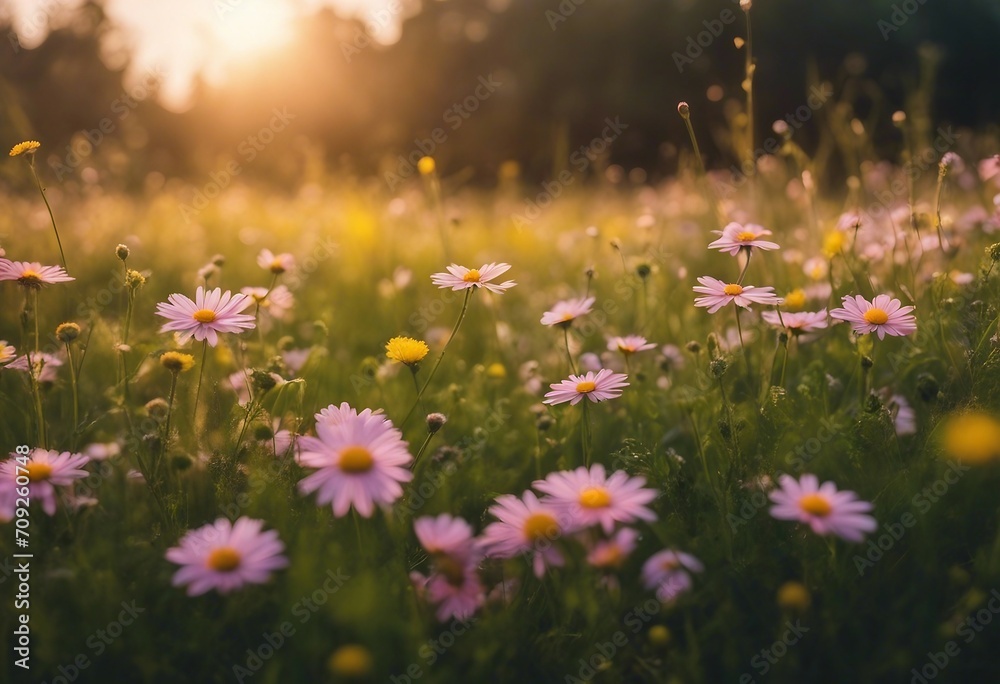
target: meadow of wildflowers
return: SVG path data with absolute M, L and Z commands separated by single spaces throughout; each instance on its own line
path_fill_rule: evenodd
M 419 166 L 425 178 L 388 192 L 378 181 L 329 179 L 290 195 L 235 185 L 181 230 L 177 196 L 168 189 L 133 195 L 46 187 L 8 198 L 0 223 L 0 400 L 0 512 L 5 672 L 43 682 L 533 682 L 994 681 L 1000 626 L 1000 432 L 999 243 L 1000 167 L 987 140 L 967 141 L 925 169 L 867 157 L 839 184 L 787 137 L 777 153 L 753 160 L 743 182 L 698 167 L 651 186 L 597 182 L 585 192 L 568 190 L 527 227 L 512 222 L 520 207 L 503 193 L 448 187 L 430 158 Z M 6 162 L 32 175 L 45 142 L 15 144 Z

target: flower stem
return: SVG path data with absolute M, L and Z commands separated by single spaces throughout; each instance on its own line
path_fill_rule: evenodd
M 75 434 L 79 427 L 79 400 L 76 365 L 70 343 L 65 343 L 70 369 L 71 388 L 73 405 L 73 433 L 75 443 Z
M 172 412 L 174 401 L 178 376 L 179 372 L 171 372 L 171 384 L 168 399 L 168 407 L 165 422 L 164 434 L 161 441 L 160 450 L 160 455 L 153 469 L 155 476 L 164 457 L 170 438 L 170 432 Z
M 203 343 L 203 350 L 201 362 L 201 367 L 199 371 L 199 377 L 196 390 L 193 413 L 193 420 L 194 424 L 197 424 L 197 413 L 202 383 L 207 357 L 207 350 L 208 344 L 206 339 Z
M 585 399 L 581 402 L 582 406 L 581 429 L 582 447 L 584 464 L 588 469 L 590 466 L 592 446 L 591 442 L 592 438 L 592 434 L 590 422 L 588 399 Z
M 569 325 L 563 325 L 564 338 L 564 342 L 571 373 L 575 375 L 577 371 L 572 354 L 570 350 L 569 337 Z
M 425 392 L 436 373 L 450 345 L 456 336 L 459 329 L 466 315 L 471 297 L 474 288 L 467 288 L 466 294 L 460 314 L 443 349 L 442 350 L 423 385 L 418 392 L 416 399 L 400 425 L 400 430 L 404 427 L 419 404 Z
M 47 210 L 53 227 L 59 250 L 63 268 L 67 270 L 67 264 L 58 230 L 54 216 L 35 168 L 34 155 L 31 155 L 29 159 L 29 167 Z

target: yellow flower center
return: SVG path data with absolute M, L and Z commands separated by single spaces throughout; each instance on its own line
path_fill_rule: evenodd
M 611 497 L 607 490 L 601 487 L 590 487 L 585 489 L 580 493 L 579 502 L 583 507 L 592 509 L 608 507 L 611 503 Z
M 193 319 L 198 322 L 204 324 L 211 323 L 216 320 L 216 314 L 213 310 L 207 309 L 200 309 L 193 314 Z
M 341 451 L 339 466 L 340 470 L 346 473 L 358 474 L 370 471 L 374 464 L 374 458 L 369 450 L 360 446 L 350 446 Z
M 661 565 L 661 569 L 668 571 L 677 569 L 680 565 L 679 561 L 675 558 L 669 558 L 662 561 Z
M 533 514 L 526 518 L 523 524 L 523 531 L 525 535 L 530 542 L 535 542 L 542 539 L 554 539 L 559 531 L 558 523 L 554 517 L 546 513 L 539 512 Z
M 275 258 L 270 265 L 270 270 L 272 273 L 279 274 L 284 273 L 286 269 L 285 268 L 283 262 L 279 258 Z
M 39 463 L 31 462 L 26 467 L 29 481 L 34 482 L 44 481 L 50 478 L 53 469 L 48 463 Z
M 865 312 L 863 316 L 865 320 L 870 324 L 877 325 L 882 325 L 888 322 L 889 316 L 885 311 L 879 308 L 872 308 Z
M 21 284 L 29 286 L 36 285 L 34 286 L 40 285 L 43 281 L 41 275 L 37 272 L 31 269 L 26 269 L 18 279 Z
M 585 394 L 590 393 L 596 390 L 596 383 L 592 381 L 582 381 L 577 384 L 575 389 L 578 393 Z
M 799 504 L 802 509 L 806 512 L 819 517 L 827 517 L 832 511 L 832 507 L 827 498 L 819 494 L 814 493 L 805 495 L 800 499 Z
M 207 561 L 208 568 L 219 572 L 230 572 L 235 570 L 241 565 L 241 555 L 234 549 L 230 547 L 220 547 L 213 550 L 209 555 Z
M 562 322 L 567 322 L 572 321 L 575 317 L 575 315 L 571 312 L 564 312 L 561 317 Z
M 473 282 L 475 283 L 480 282 L 481 276 L 480 272 L 476 269 L 470 269 L 462 277 L 463 281 L 468 282 Z
M 754 233 L 749 231 L 742 231 L 736 235 L 736 240 L 743 242 L 747 242 L 755 240 L 758 236 Z
M 737 284 L 727 284 L 723 289 L 724 293 L 729 296 L 737 296 L 743 293 L 743 287 Z

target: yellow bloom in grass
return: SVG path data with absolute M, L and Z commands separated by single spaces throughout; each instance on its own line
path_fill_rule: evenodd
M 186 372 L 195 366 L 195 360 L 192 355 L 180 352 L 172 351 L 168 351 L 161 355 L 159 360 L 161 365 L 172 373 Z
M 941 440 L 942 446 L 947 456 L 963 462 L 975 465 L 982 464 L 1000 458 L 1000 421 L 985 413 L 973 411 L 950 416 L 944 426 Z
M 36 150 L 40 148 L 40 142 L 33 140 L 29 140 L 17 144 L 12 147 L 9 153 L 9 157 L 15 157 L 24 154 L 34 154 Z
M 807 300 L 804 290 L 800 288 L 796 288 L 785 295 L 784 300 L 784 304 L 787 310 L 793 312 L 800 311 L 805 307 Z
M 407 337 L 398 336 L 389 340 L 385 347 L 386 351 L 386 355 L 390 360 L 402 363 L 411 366 L 423 360 L 430 350 L 425 342 Z
M 822 252 L 824 256 L 830 259 L 840 254 L 845 245 L 846 239 L 845 234 L 838 230 L 833 230 L 826 233 L 823 240 Z
M 794 581 L 789 581 L 780 586 L 777 593 L 777 602 L 780 608 L 797 612 L 803 612 L 807 610 L 811 603 L 811 595 L 807 588 L 801 583 Z
M 514 160 L 506 160 L 500 166 L 498 172 L 500 179 L 509 181 L 517 179 L 520 175 L 521 171 L 519 163 Z
M 335 675 L 348 678 L 358 678 L 367 676 L 373 668 L 373 657 L 369 650 L 363 646 L 354 644 L 349 644 L 340 647 L 331 655 L 328 661 L 328 669 Z
M 420 173 L 425 176 L 433 174 L 435 172 L 436 166 L 435 160 L 429 156 L 425 156 L 420 158 L 417 165 Z
M 496 362 L 489 365 L 485 370 L 487 377 L 498 380 L 506 378 L 507 372 L 505 366 L 500 363 Z

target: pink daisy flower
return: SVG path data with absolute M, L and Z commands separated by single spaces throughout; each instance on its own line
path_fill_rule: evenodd
M 63 365 L 63 361 L 59 358 L 53 355 L 43 352 L 31 353 L 31 368 L 37 382 L 54 382 L 57 378 L 57 368 Z M 18 357 L 8 364 L 6 368 L 25 372 L 29 371 L 28 355 L 23 355 Z
M 294 305 L 294 296 L 286 286 L 282 284 L 269 290 L 264 287 L 243 287 L 240 293 L 247 296 L 260 306 L 261 311 L 265 312 L 274 318 L 280 320 L 285 320 Z
M 783 312 L 779 315 L 776 311 L 764 311 L 761 315 L 764 321 L 776 328 L 788 330 L 796 336 L 828 327 L 828 316 L 826 308 L 816 312 Z
M 57 505 L 56 487 L 66 488 L 71 496 L 74 481 L 85 478 L 90 474 L 82 468 L 91 460 L 85 455 L 60 452 L 37 448 L 32 451 L 26 465 L 21 465 L 12 453 L 10 458 L 0 463 L 0 521 L 5 522 L 14 518 L 18 488 L 26 485 L 17 483 L 17 479 L 26 477 L 29 490 L 29 500 L 41 502 L 44 512 L 50 516 L 55 514 Z
M 569 379 L 550 385 L 551 391 L 545 394 L 543 403 L 551 405 L 568 402 L 572 405 L 577 405 L 585 396 L 594 403 L 621 396 L 623 388 L 629 385 L 626 374 L 616 373 L 607 369 L 601 369 L 596 374 L 592 371 L 582 375 L 570 375 Z
M 978 172 L 981 179 L 984 182 L 994 178 L 1000 177 L 1000 155 L 996 155 L 982 160 L 978 164 Z
M 564 513 L 567 519 L 573 520 L 583 528 L 599 524 L 606 534 L 610 534 L 617 523 L 629 524 L 639 520 L 653 521 L 657 519 L 656 514 L 645 505 L 657 498 L 657 490 L 645 488 L 646 480 L 642 477 L 630 477 L 626 472 L 619 470 L 606 477 L 604 465 L 594 464 L 589 469 L 582 466 L 572 471 L 562 471 L 551 473 L 543 480 L 534 481 L 532 487 L 547 495 L 543 502 Z
M 448 514 L 442 514 L 435 517 L 427 516 L 419 518 L 414 522 L 414 531 L 422 547 L 432 556 L 448 556 L 459 560 L 466 561 L 472 557 L 475 546 L 475 542 L 472 529 L 468 522 L 459 517 L 454 517 Z
M 561 567 L 565 561 L 560 551 L 554 547 L 554 542 L 567 531 L 557 509 L 540 501 L 532 491 L 525 491 L 521 499 L 511 495 L 502 495 L 496 498 L 496 504 L 490 507 L 489 512 L 500 521 L 487 526 L 479 540 L 479 544 L 487 556 L 502 558 L 510 558 L 520 554 L 531 555 L 533 571 L 537 577 L 542 577 L 547 567 Z
M 610 337 L 608 343 L 608 351 L 617 351 L 627 356 L 638 352 L 655 349 L 657 345 L 653 343 L 648 343 L 645 337 L 635 335 L 631 335 L 623 337 Z
M 276 275 L 281 274 L 294 269 L 295 265 L 295 260 L 293 255 L 288 253 L 276 254 L 267 249 L 262 249 L 257 258 L 257 262 L 260 267 Z
M 910 306 L 903 307 L 898 299 L 891 298 L 887 295 L 877 295 L 871 303 L 860 295 L 843 297 L 843 308 L 834 309 L 829 313 L 832 318 L 849 322 L 856 334 L 876 333 L 881 341 L 888 334 L 894 336 L 904 336 L 916 332 L 915 317 L 909 314 L 916 307 Z
M 435 615 L 439 622 L 446 622 L 453 619 L 468 620 L 485 602 L 485 591 L 477 572 L 475 563 L 470 563 L 463 566 L 459 565 L 441 571 L 433 572 L 428 578 L 417 572 L 411 573 L 410 577 L 419 595 L 437 606 Z
M 16 356 L 16 348 L 8 344 L 6 340 L 0 340 L 0 366 L 4 366 L 14 360 Z
M 192 596 L 201 595 L 213 589 L 224 595 L 247 584 L 262 584 L 269 580 L 273 571 L 288 566 L 288 560 L 283 554 L 284 546 L 275 530 L 262 531 L 263 521 L 242 517 L 231 523 L 227 518 L 219 518 L 215 522 L 187 532 L 180 540 L 178 546 L 168 549 L 165 555 L 166 559 L 182 567 L 174 574 L 172 581 L 173 586 L 187 585 L 187 595 Z
M 701 307 L 708 307 L 708 312 L 713 313 L 733 302 L 737 305 L 750 310 L 750 304 L 778 305 L 782 303 L 781 298 L 774 294 L 774 287 L 769 287 L 742 286 L 738 284 L 728 284 L 714 278 L 706 276 L 697 278 L 701 286 L 696 286 L 692 289 L 697 293 L 704 295 L 695 299 L 695 305 Z
M 204 287 L 198 286 L 195 301 L 183 295 L 174 293 L 168 296 L 168 303 L 157 303 L 157 315 L 167 318 L 169 322 L 161 327 L 160 332 L 178 332 L 178 342 L 183 345 L 193 336 L 196 341 L 206 340 L 213 348 L 218 342 L 218 333 L 235 333 L 255 328 L 254 316 L 239 313 L 252 304 L 252 299 L 244 294 L 232 295 L 230 291 L 223 292 L 219 287 L 207 293 Z
M 0 281 L 14 281 L 27 288 L 40 289 L 43 284 L 63 283 L 75 280 L 75 278 L 69 276 L 61 266 L 43 266 L 37 262 L 31 262 L 11 261 L 5 258 L 0 258 Z
M 375 416 L 384 421 L 388 422 L 388 419 L 382 414 L 381 409 L 374 410 L 370 409 L 364 409 L 360 413 L 346 402 L 343 402 L 339 405 L 332 404 L 323 409 L 314 416 L 318 423 L 324 423 L 331 426 L 339 425 L 360 418 L 366 418 L 371 416 Z
M 716 249 L 734 256 L 738 254 L 741 249 L 751 250 L 755 248 L 763 250 L 772 250 L 779 249 L 779 245 L 773 242 L 759 239 L 763 236 L 768 236 L 773 233 L 756 224 L 746 224 L 745 226 L 735 222 L 731 222 L 721 231 L 711 231 L 721 237 L 709 244 L 709 249 Z
M 447 272 L 436 273 L 431 276 L 432 283 L 443 289 L 450 288 L 455 291 L 473 288 L 484 287 L 494 293 L 501 294 L 517 284 L 509 280 L 499 284 L 488 282 L 509 270 L 511 266 L 505 263 L 488 263 L 477 269 L 470 269 L 453 263 L 447 267 Z
M 367 410 L 356 416 L 351 416 L 344 411 L 341 423 L 318 422 L 316 426 L 317 437 L 302 436 L 298 440 L 299 453 L 297 459 L 301 466 L 318 469 L 299 482 L 299 490 L 303 495 L 318 491 L 317 503 L 321 505 L 331 503 L 334 515 L 340 517 L 345 516 L 352 505 L 362 517 L 371 517 L 376 503 L 387 506 L 403 495 L 401 483 L 412 481 L 413 473 L 406 468 L 413 460 L 399 430 L 387 419 Z
M 550 311 L 545 312 L 540 320 L 543 325 L 552 326 L 556 325 L 563 326 L 569 326 L 573 320 L 587 314 L 591 311 L 596 300 L 595 296 L 585 298 L 576 298 L 557 302 Z
M 651 556 L 644 564 L 642 570 L 643 582 L 647 589 L 655 589 L 658 599 L 664 603 L 672 601 L 682 594 L 690 590 L 693 585 L 691 573 L 703 572 L 704 567 L 700 561 L 692 555 L 670 549 L 666 549 Z
M 857 542 L 863 540 L 865 533 L 874 531 L 877 526 L 876 519 L 866 514 L 874 508 L 870 502 L 859 500 L 853 491 L 838 491 L 834 482 L 824 482 L 821 486 L 816 475 L 806 474 L 797 480 L 787 474 L 780 477 L 780 488 L 771 492 L 769 496 L 775 504 L 770 510 L 772 517 L 783 520 L 791 520 L 808 524 L 815 533 L 821 535 L 833 534 L 848 541 Z
M 587 555 L 587 561 L 593 566 L 599 568 L 615 569 L 620 568 L 626 559 L 636 548 L 639 533 L 631 528 L 625 527 L 618 530 L 611 538 L 594 543 Z

